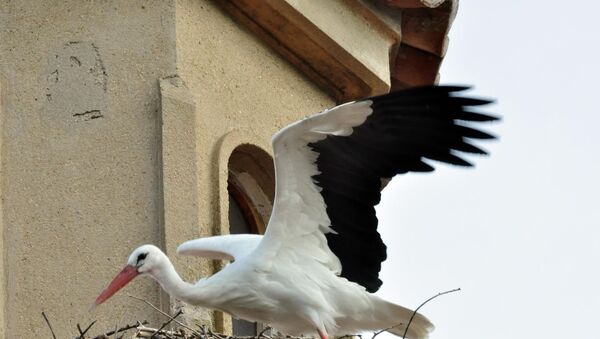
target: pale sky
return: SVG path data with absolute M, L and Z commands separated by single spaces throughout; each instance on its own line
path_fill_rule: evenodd
M 483 144 L 491 153 L 490 157 L 473 158 L 477 164 L 475 169 L 461 169 L 440 165 L 433 174 L 398 176 L 385 190 L 378 211 L 382 236 L 388 247 L 388 257 L 382 272 L 383 287 L 378 294 L 412 309 L 437 292 L 459 287 L 463 291 L 437 298 L 421 310 L 437 327 L 431 339 L 599 338 L 596 327 L 600 317 L 600 181 L 596 176 L 600 171 L 600 111 L 597 106 L 600 53 L 599 3 L 590 1 L 485 1 L 463 0 L 450 33 L 450 46 L 441 71 L 441 84 L 474 84 L 473 94 L 499 100 L 489 111 L 502 115 L 503 122 L 484 126 L 501 137 L 499 141 Z

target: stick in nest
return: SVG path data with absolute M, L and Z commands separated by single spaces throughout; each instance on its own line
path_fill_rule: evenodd
M 199 333 L 190 327 L 175 319 L 168 314 L 164 312 L 157 307 L 153 305 L 153 304 L 146 300 L 132 295 L 127 295 L 132 298 L 143 302 L 150 306 L 155 310 L 167 317 L 171 319 L 169 320 L 172 321 L 185 328 L 191 331 L 200 337 L 200 333 Z
M 175 315 L 162 324 L 160 328 L 156 330 L 154 334 L 150 337 L 152 337 L 156 334 L 162 330 L 169 324 L 173 321 L 184 312 L 180 309 Z
M 115 335 L 118 333 L 120 333 L 131 329 L 138 328 L 143 325 L 147 324 L 147 320 L 142 322 L 138 321 L 137 322 L 136 324 L 126 325 L 120 328 L 97 336 L 92 339 L 106 339 L 110 337 L 111 335 Z
M 49 320 L 46 315 L 45 312 L 42 311 L 42 315 L 46 322 L 49 328 L 54 339 L 56 339 L 56 336 L 50 323 Z
M 402 339 L 405 339 L 408 331 L 412 322 L 418 311 L 420 309 L 426 304 L 432 300 L 442 295 L 448 294 L 454 292 L 461 291 L 460 287 L 455 289 L 450 290 L 442 292 L 441 292 L 429 298 L 419 305 L 413 312 L 409 320 L 402 336 Z M 378 335 L 384 332 L 399 326 L 404 325 L 401 323 L 391 327 L 375 332 L 371 339 L 373 339 Z
M 90 329 L 97 321 L 98 320 L 95 320 L 89 324 L 86 328 L 86 329 L 82 331 L 79 322 L 77 325 L 78 330 L 80 334 L 79 335 L 76 339 L 84 339 L 85 335 Z

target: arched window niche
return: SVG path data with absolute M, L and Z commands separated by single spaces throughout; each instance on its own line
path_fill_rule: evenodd
M 234 149 L 229 158 L 227 187 L 229 199 L 228 219 L 229 223 L 229 234 L 249 233 L 264 234 L 271 212 L 273 203 L 275 184 L 275 177 L 272 157 L 267 152 L 256 146 L 249 144 L 242 144 Z M 232 318 L 232 331 L 235 336 L 253 336 L 262 330 L 262 325 Z

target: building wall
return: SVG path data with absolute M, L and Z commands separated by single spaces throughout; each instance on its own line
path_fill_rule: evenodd
M 158 241 L 157 178 L 157 112 L 159 108 L 159 93 L 156 78 L 175 72 L 174 31 L 174 5 L 164 1 L 112 1 L 92 2 L 70 1 L 2 1 L 1 53 L 4 96 L 2 103 L 2 140 L 1 167 L 2 217 L 4 229 L 6 297 L 5 301 L 7 337 L 48 336 L 48 331 L 39 312 L 45 310 L 59 337 L 72 335 L 77 322 L 84 324 L 94 319 L 101 319 L 100 325 L 114 324 L 123 315 L 126 321 L 144 318 L 159 320 L 157 316 L 127 298 L 117 298 L 107 307 L 88 312 L 91 303 L 110 277 L 122 266 L 131 248 L 143 243 Z M 152 302 L 157 302 L 157 285 L 141 280 L 129 293 L 140 294 Z
M 1 269 L 5 296 L 2 300 L 4 337 L 15 338 L 49 335 L 40 311 L 47 313 L 58 337 L 74 336 L 77 322 L 84 325 L 97 318 L 96 331 L 144 318 L 158 325 L 161 317 L 146 305 L 125 296 L 130 293 L 166 308 L 157 284 L 147 279 L 139 279 L 105 304 L 90 312 L 89 305 L 124 263 L 131 250 L 142 243 L 161 244 L 171 256 L 177 243 L 189 238 L 227 231 L 227 160 L 232 150 L 241 143 L 251 143 L 268 150 L 272 133 L 289 122 L 333 104 L 332 100 L 262 43 L 242 29 L 210 1 L 65 1 L 1 0 L 0 5 L 0 127 L 0 185 L 4 259 Z M 189 280 L 211 273 L 215 263 L 176 259 L 175 264 Z M 217 324 L 226 328 L 226 322 L 218 319 Z

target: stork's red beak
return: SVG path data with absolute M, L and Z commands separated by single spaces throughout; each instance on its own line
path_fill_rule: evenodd
M 107 288 L 98 296 L 94 303 L 94 307 L 95 306 L 99 305 L 108 299 L 118 291 L 126 285 L 139 274 L 136 267 L 130 265 L 126 265 L 123 269 L 111 282 Z

